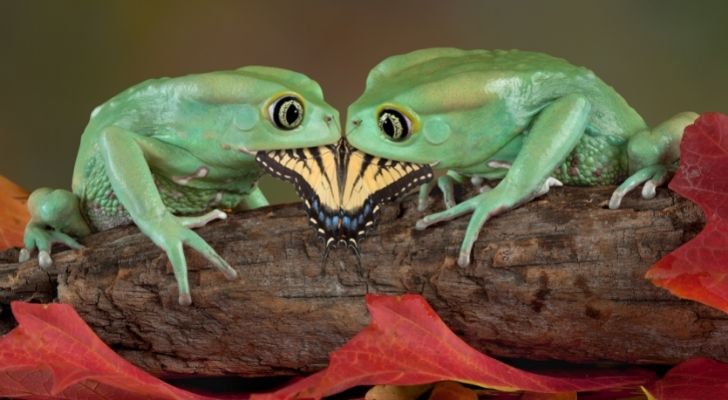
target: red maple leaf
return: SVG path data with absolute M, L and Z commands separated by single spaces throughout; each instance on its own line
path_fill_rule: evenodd
M 667 289 L 676 296 L 697 301 L 728 312 L 728 116 L 717 113 L 707 113 L 702 115 L 691 125 L 686 128 L 681 144 L 681 165 L 668 187 L 674 191 L 698 204 L 702 209 L 706 218 L 706 226 L 696 237 L 664 257 L 647 271 L 646 276 L 656 285 Z
M 29 214 L 25 204 L 28 194 L 24 190 L 14 183 L 0 175 L 0 251 L 12 247 L 22 247 L 23 243 L 23 234 L 25 226 L 29 219 Z
M 277 392 L 265 395 L 255 395 L 251 398 L 257 400 L 271 399 L 318 398 L 336 393 L 355 386 L 381 384 L 412 385 L 443 381 L 454 381 L 508 391 L 521 390 L 544 393 L 564 393 L 643 384 L 653 376 L 652 372 L 636 369 L 619 372 L 608 371 L 588 372 L 567 377 L 557 377 L 532 373 L 515 368 L 478 352 L 452 333 L 422 297 L 417 295 L 392 296 L 376 295 L 367 295 L 366 300 L 372 320 L 369 325 L 341 348 L 332 353 L 328 368 Z
M 657 400 L 668 400 L 723 399 L 728 398 L 728 365 L 712 360 L 704 358 L 697 358 L 682 363 L 672 369 L 660 380 L 646 386 L 646 391 Z
M 102 342 L 69 305 L 61 304 L 45 305 L 13 302 L 11 306 L 19 326 L 0 339 L 0 397 L 71 399 L 103 398 L 108 399 L 178 399 L 203 400 L 212 398 L 198 395 L 173 387 L 139 369 L 116 354 Z

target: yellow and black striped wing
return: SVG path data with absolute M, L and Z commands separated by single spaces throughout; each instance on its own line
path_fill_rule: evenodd
M 326 237 L 326 230 L 321 226 L 327 217 L 333 213 L 338 212 L 340 201 L 340 189 L 336 173 L 337 165 L 336 147 L 332 145 L 300 149 L 294 149 L 270 151 L 261 151 L 256 154 L 256 159 L 271 175 L 292 183 L 302 199 L 310 222 L 316 227 L 319 234 Z
M 341 199 L 341 210 L 344 222 L 343 238 L 350 247 L 358 248 L 358 240 L 365 235 L 367 231 L 377 223 L 379 214 L 380 206 L 383 202 L 391 200 L 428 181 L 433 177 L 431 166 L 384 159 L 355 150 L 351 150 L 345 172 L 341 171 L 345 176 Z

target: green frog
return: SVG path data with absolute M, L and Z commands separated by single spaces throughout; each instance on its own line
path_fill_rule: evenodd
M 650 130 L 638 113 L 611 87 L 586 68 L 575 66 L 562 59 L 536 52 L 512 51 L 463 50 L 452 48 L 431 48 L 387 58 L 372 69 L 368 76 L 364 93 L 348 107 L 346 138 L 357 149 L 380 157 L 417 163 L 428 163 L 447 172 L 436 183 L 442 191 L 447 209 L 420 219 L 415 226 L 419 229 L 472 212 L 458 258 L 459 265 L 466 266 L 470 261 L 472 247 L 483 225 L 488 219 L 546 193 L 550 187 L 564 184 L 594 186 L 620 183 L 609 201 L 610 208 L 618 208 L 624 195 L 642 184 L 642 197 L 650 198 L 676 167 L 682 130 L 698 117 L 690 111 L 678 114 Z M 452 186 L 468 177 L 477 182 L 483 179 L 501 179 L 497 185 L 455 205 Z M 425 185 L 420 192 L 418 208 L 425 209 L 430 187 Z
M 133 223 L 167 254 L 178 284 L 180 305 L 192 304 L 183 245 L 187 245 L 201 254 L 227 277 L 233 280 L 238 274 L 210 245 L 191 229 L 228 216 L 223 210 L 256 208 L 269 204 L 256 183 L 264 172 L 255 161 L 256 151 L 318 146 L 337 142 L 341 136 L 337 111 L 325 102 L 320 85 L 303 74 L 279 68 L 251 66 L 234 70 L 149 80 L 127 89 L 93 110 L 89 122 L 82 135 L 73 175 L 72 192 L 42 188 L 33 192 L 27 202 L 32 218 L 26 227 L 21 262 L 29 259 L 31 252 L 37 248 L 40 267 L 48 267 L 53 263 L 50 254 L 52 243 L 59 242 L 74 248 L 82 247 L 75 239 L 96 231 Z

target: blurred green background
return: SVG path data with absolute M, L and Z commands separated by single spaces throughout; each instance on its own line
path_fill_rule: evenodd
M 728 112 L 728 4 L 724 1 L 394 1 L 184 1 L 0 1 L 0 173 L 30 190 L 40 186 L 69 188 L 79 137 L 94 107 L 125 88 L 147 78 L 228 69 L 253 64 L 279 66 L 303 72 L 320 83 L 329 102 L 343 111 L 361 93 L 368 70 L 386 56 L 425 47 L 442 46 L 535 50 L 550 53 L 588 67 L 619 91 L 651 126 L 682 110 Z M 286 184 L 265 179 L 264 189 L 275 202 L 295 198 Z

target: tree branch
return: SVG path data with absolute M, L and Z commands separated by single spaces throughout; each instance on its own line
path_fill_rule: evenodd
M 16 299 L 43 301 L 59 300 L 73 305 L 103 340 L 132 362 L 157 375 L 191 374 L 214 375 L 277 375 L 312 371 L 325 366 L 329 352 L 342 345 L 369 322 L 362 295 L 372 292 L 398 294 L 407 292 L 422 293 L 450 327 L 468 343 L 492 356 L 560 360 L 573 362 L 670 363 L 701 355 L 728 362 L 728 315 L 696 303 L 680 300 L 642 278 L 649 265 L 698 233 L 704 222 L 699 207 L 664 190 L 653 200 L 625 199 L 622 210 L 605 210 L 611 188 L 563 188 L 487 222 L 475 246 L 472 265 L 463 269 L 456 265 L 457 253 L 469 218 L 465 217 L 418 232 L 412 228 L 419 214 L 412 199 L 384 207 L 381 226 L 362 243 L 362 268 L 347 249 L 337 249 L 322 267 L 321 248 L 299 205 L 277 206 L 243 213 L 197 230 L 241 275 L 240 280 L 228 281 L 195 252 L 187 251 L 194 306 L 179 307 L 175 282 L 166 256 L 133 226 L 98 233 L 85 239 L 86 249 L 55 254 L 53 271 L 41 271 L 34 260 L 20 265 L 9 262 L 18 254 L 14 250 L 0 255 L 0 304 Z M 6 315 L 4 329 L 10 328 Z

